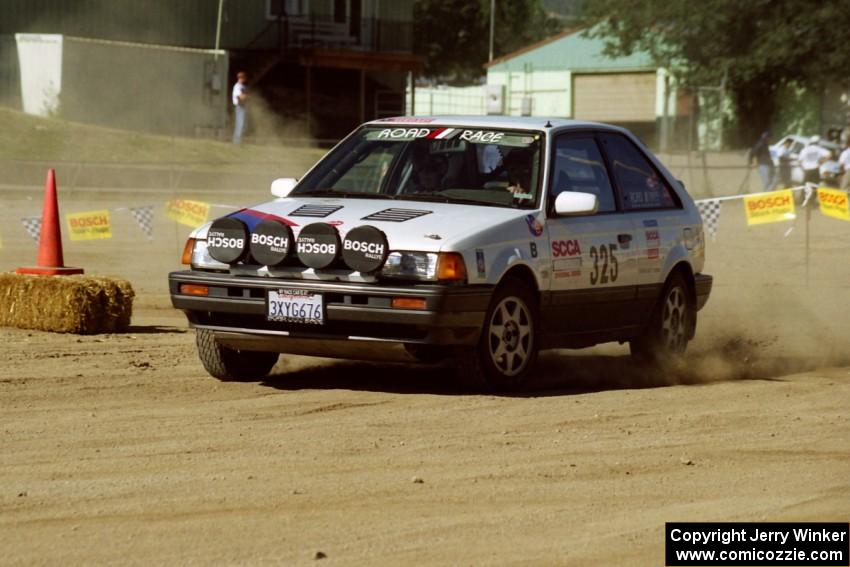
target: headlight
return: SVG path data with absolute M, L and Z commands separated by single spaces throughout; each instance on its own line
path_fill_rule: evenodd
M 183 252 L 182 263 L 191 265 L 192 269 L 205 269 L 228 270 L 230 266 L 213 259 L 209 254 L 206 240 L 202 240 L 190 238 L 187 242 Z
M 408 251 L 394 251 L 389 254 L 381 272 L 384 277 L 402 279 L 410 279 L 426 281 L 466 281 L 465 265 L 462 256 L 458 253 L 453 252 L 445 253 L 439 253 Z

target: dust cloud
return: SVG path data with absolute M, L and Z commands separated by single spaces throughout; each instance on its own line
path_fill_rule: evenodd
M 248 102 L 248 133 L 247 142 L 265 145 L 294 146 L 305 147 L 317 147 L 317 141 L 309 134 L 307 120 L 303 118 L 296 118 L 289 116 L 284 116 L 277 112 L 263 96 L 262 90 L 256 93 L 252 91 Z
M 850 304 L 850 265 L 845 261 L 850 251 L 850 224 L 825 217 L 814 209 L 809 226 L 809 244 L 807 253 L 805 215 L 800 213 L 793 223 L 747 227 L 741 204 L 724 205 L 716 241 L 708 242 L 705 272 L 714 276 L 714 287 L 707 305 L 699 312 L 696 337 L 684 357 L 654 367 L 637 365 L 629 358 L 627 345 L 603 345 L 585 350 L 544 353 L 541 357 L 540 387 L 560 387 L 595 390 L 705 383 L 732 380 L 774 380 L 792 374 L 830 367 L 850 366 L 850 316 L 846 306 Z

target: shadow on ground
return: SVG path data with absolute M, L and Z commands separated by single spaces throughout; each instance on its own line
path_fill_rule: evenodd
M 189 328 L 179 328 L 172 326 L 150 325 L 131 325 L 123 334 L 133 334 L 137 335 L 146 334 L 184 334 L 188 332 Z
M 765 345 L 745 340 L 734 339 L 694 352 L 683 358 L 656 365 L 639 364 L 628 355 L 596 355 L 578 354 L 574 351 L 558 351 L 542 353 L 532 379 L 527 386 L 519 391 L 498 393 L 502 395 L 518 397 L 538 397 L 588 393 L 613 390 L 655 388 L 677 385 L 695 385 L 736 380 L 754 380 L 781 381 L 783 376 L 822 368 L 827 365 L 837 366 L 850 365 L 850 356 L 828 361 L 816 356 L 775 356 Z M 366 363 L 341 361 L 337 363 L 303 367 L 296 370 L 279 372 L 269 377 L 262 385 L 282 390 L 319 389 L 341 389 L 412 394 L 464 395 L 488 390 L 469 383 L 449 365 L 435 366 Z

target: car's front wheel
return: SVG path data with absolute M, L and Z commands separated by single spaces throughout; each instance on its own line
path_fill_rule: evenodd
M 539 328 L 538 303 L 535 294 L 523 283 L 517 279 L 510 278 L 504 281 L 497 289 L 491 301 L 475 354 L 466 361 L 475 367 L 470 370 L 489 387 L 498 390 L 506 390 L 520 388 L 526 382 L 535 364 L 539 348 Z
M 204 367 L 210 375 L 224 381 L 242 381 L 259 380 L 266 376 L 275 365 L 279 357 L 279 353 L 267 352 L 241 351 L 228 348 L 219 344 L 215 339 L 212 331 L 205 329 L 196 329 L 196 343 L 199 357 Z
M 691 337 L 696 318 L 696 309 L 685 278 L 678 273 L 670 278 L 663 290 L 662 295 L 653 312 L 649 323 L 640 336 L 636 337 L 630 341 L 631 354 L 638 359 L 651 362 L 657 362 L 668 356 L 674 356 L 683 354 Z

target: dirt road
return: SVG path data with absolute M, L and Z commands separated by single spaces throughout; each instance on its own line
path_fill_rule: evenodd
M 711 244 L 708 270 L 718 278 L 716 291 L 701 316 L 699 333 L 686 363 L 659 372 L 635 369 L 622 346 L 544 355 L 536 387 L 524 395 L 496 396 L 459 391 L 443 370 L 293 358 L 282 361 L 263 383 L 220 383 L 203 373 L 183 317 L 169 309 L 163 293 L 165 272 L 175 266 L 181 238 L 174 228 L 166 239 L 159 227 L 152 242 L 139 238 L 129 218 L 112 241 L 71 245 L 66 251 L 67 263 L 131 278 L 139 294 L 132 330 L 128 334 L 80 337 L 0 328 L 0 564 L 17 565 L 168 564 L 172 565 L 393 564 L 663 565 L 663 528 L 666 521 L 847 520 L 850 507 L 850 379 L 848 230 L 842 222 L 819 219 L 813 226 L 808 288 L 805 283 L 801 225 L 787 234 L 788 225 L 747 230 L 730 212 L 722 220 L 717 242 Z M 31 260 L 25 234 L 5 239 L 0 260 L 4 270 Z M 18 215 L 26 203 L 11 204 Z

